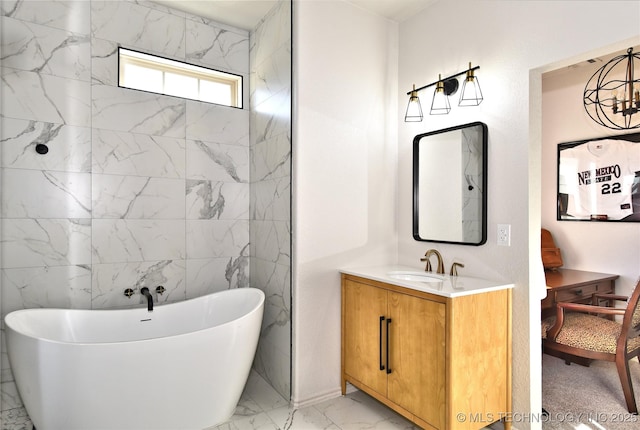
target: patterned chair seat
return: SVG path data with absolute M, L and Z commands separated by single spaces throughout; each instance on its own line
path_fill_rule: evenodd
M 617 322 L 593 315 L 581 313 L 567 312 L 565 314 L 563 326 L 555 341 L 557 343 L 581 349 L 612 354 L 616 353 L 617 342 L 620 335 L 622 326 Z M 555 323 L 557 317 L 551 316 L 542 321 L 542 339 L 547 339 L 547 332 Z M 631 351 L 640 346 L 640 338 L 637 337 L 629 340 L 626 350 Z

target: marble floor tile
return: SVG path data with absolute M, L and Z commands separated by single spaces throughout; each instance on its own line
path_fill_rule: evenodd
M 205 430 L 418 430 L 419 428 L 363 392 L 353 389 L 348 390 L 348 394 L 313 405 L 294 410 L 258 373 L 252 372 L 234 415 L 229 421 Z M 31 430 L 32 426 L 24 408 L 2 411 L 2 430 Z M 484 430 L 502 430 L 503 426 L 499 422 Z

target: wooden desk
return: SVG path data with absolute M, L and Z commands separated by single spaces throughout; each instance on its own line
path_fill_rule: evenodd
M 545 271 L 545 275 L 547 287 L 547 297 L 541 301 L 542 319 L 554 315 L 557 301 L 558 302 L 591 303 L 593 293 L 615 293 L 615 281 L 620 275 L 584 271 L 568 269 L 560 269 L 553 271 L 549 270 Z

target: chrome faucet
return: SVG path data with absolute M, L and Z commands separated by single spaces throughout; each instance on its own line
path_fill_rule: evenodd
M 148 309 L 149 313 L 153 311 L 153 299 L 151 294 L 148 288 L 147 287 L 143 287 L 140 291 L 141 294 L 146 297 L 147 301 Z
M 426 261 L 425 271 L 430 272 L 433 270 L 431 264 L 430 259 L 432 255 L 436 255 L 438 261 L 437 268 L 437 274 L 443 274 L 445 273 L 443 261 L 442 256 L 436 249 L 429 249 L 425 254 L 425 256 L 421 258 L 421 261 Z

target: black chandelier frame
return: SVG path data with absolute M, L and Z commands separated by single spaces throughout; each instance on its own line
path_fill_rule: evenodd
M 633 48 L 629 48 L 625 54 L 614 57 L 594 73 L 585 86 L 583 97 L 584 108 L 593 121 L 607 128 L 615 130 L 627 130 L 640 128 L 640 115 L 633 116 L 640 112 L 640 77 L 636 78 L 634 72 L 634 64 L 637 60 L 640 65 L 640 53 L 634 53 Z M 620 73 L 621 66 L 624 67 L 624 73 Z

